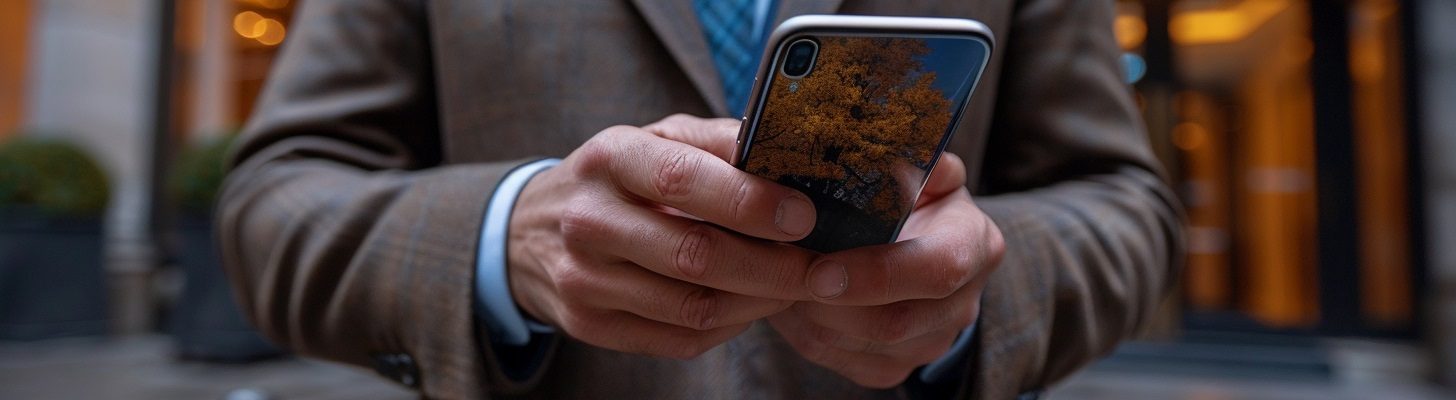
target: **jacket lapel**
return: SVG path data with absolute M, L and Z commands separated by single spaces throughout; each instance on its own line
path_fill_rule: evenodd
M 722 85 L 691 0 L 632 0 L 654 32 L 663 43 L 673 58 L 684 71 L 713 112 L 718 115 L 726 115 L 726 101 Z
M 775 19 L 773 26 L 777 26 L 789 18 L 795 16 L 809 14 L 834 14 L 838 9 L 842 1 L 840 0 L 779 0 L 778 10 L 775 14 Z
M 633 4 L 637 7 L 654 32 L 663 43 L 675 61 L 684 71 L 713 112 L 720 116 L 727 115 L 726 99 L 721 82 L 691 0 L 633 0 Z M 827 14 L 836 11 L 842 0 L 779 0 L 774 26 L 792 16 L 806 14 Z

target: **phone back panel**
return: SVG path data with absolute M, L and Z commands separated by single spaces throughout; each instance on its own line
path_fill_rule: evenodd
M 737 167 L 805 193 L 816 206 L 818 217 L 814 232 L 796 244 L 816 251 L 831 252 L 855 247 L 893 242 L 916 202 L 919 193 L 955 127 L 960 114 L 989 57 L 990 43 L 984 38 L 972 35 L 854 32 L 817 32 L 810 30 L 779 38 L 772 64 L 760 69 L 758 96 L 751 106 L 737 160 Z M 785 46 L 802 38 L 816 41 L 819 51 L 811 71 L 801 78 L 791 78 L 783 72 Z

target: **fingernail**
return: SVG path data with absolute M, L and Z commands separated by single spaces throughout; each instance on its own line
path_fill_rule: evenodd
M 794 236 L 798 236 L 806 234 L 811 230 L 815 222 L 813 206 L 805 199 L 800 196 L 790 196 L 782 200 L 776 211 L 775 222 L 778 227 L 783 233 Z
M 847 274 L 843 265 L 833 261 L 824 261 L 815 266 L 810 273 L 809 278 L 809 284 L 811 292 L 817 298 L 826 300 L 836 298 L 844 292 L 847 286 Z

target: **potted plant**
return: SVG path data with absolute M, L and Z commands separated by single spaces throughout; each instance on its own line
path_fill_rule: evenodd
M 177 211 L 175 221 L 175 260 L 181 269 L 183 280 L 181 296 L 172 315 L 171 327 L 179 356 L 189 359 L 225 362 L 244 362 L 276 356 L 283 353 L 255 330 L 244 316 L 234 298 L 232 288 L 221 266 L 212 223 L 213 207 L 226 174 L 226 156 L 232 141 L 232 134 L 199 142 L 182 151 L 169 173 L 168 191 Z
M 102 216 L 108 202 L 109 186 L 105 173 L 84 150 L 64 140 L 21 135 L 0 145 L 0 340 L 30 340 L 70 336 L 104 334 L 108 329 L 105 277 L 102 260 Z

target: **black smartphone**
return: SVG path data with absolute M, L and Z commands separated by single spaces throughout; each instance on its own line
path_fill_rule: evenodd
M 994 37 L 982 23 L 966 19 L 814 15 L 789 18 L 773 32 L 758 72 L 733 159 L 738 168 L 803 192 L 817 206 L 817 225 L 808 236 L 795 244 L 815 251 L 828 252 L 895 241 L 920 192 L 955 129 L 962 112 L 991 55 Z

